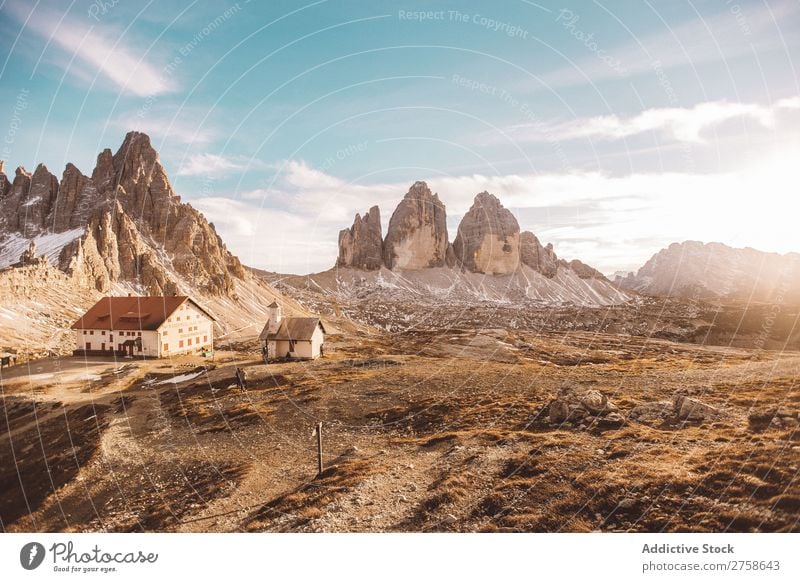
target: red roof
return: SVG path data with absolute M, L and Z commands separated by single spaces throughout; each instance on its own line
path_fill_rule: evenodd
M 184 302 L 189 301 L 204 313 L 211 319 L 216 320 L 209 313 L 187 296 L 129 296 L 125 297 L 106 297 L 100 300 L 72 325 L 72 329 L 138 330 L 157 330 Z

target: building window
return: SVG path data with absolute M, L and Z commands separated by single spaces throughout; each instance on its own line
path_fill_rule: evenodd
M 163 346 L 163 351 L 169 351 L 169 347 L 167 343 L 164 343 Z
M 136 335 L 141 336 L 142 334 L 142 332 L 140 331 L 136 333 L 138 334 Z
M 204 343 L 208 341 L 207 339 L 207 335 L 204 335 L 203 337 L 203 341 Z
M 92 350 L 91 349 L 91 344 L 90 342 L 86 342 L 85 346 L 85 350 L 88 351 Z
M 101 330 L 101 335 L 106 335 L 106 333 L 104 329 L 102 332 Z
M 90 331 L 89 332 L 90 335 L 94 335 L 94 330 L 92 330 Z
M 101 351 L 105 351 L 105 343 L 101 343 Z
M 179 328 L 179 333 L 183 333 L 183 328 Z
M 179 348 L 185 347 L 184 346 L 184 342 L 185 341 L 181 340 L 179 342 Z
M 109 334 L 109 341 L 113 343 L 113 335 L 111 334 Z

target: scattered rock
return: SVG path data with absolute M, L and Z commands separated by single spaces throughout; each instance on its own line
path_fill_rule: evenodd
M 765 407 L 755 408 L 751 410 L 748 416 L 749 427 L 753 430 L 764 430 L 771 425 L 779 427 L 797 425 L 798 423 L 798 414 L 790 411 L 787 409 L 773 406 L 771 407 Z
M 719 417 L 719 410 L 698 400 L 679 393 L 673 400 L 673 412 L 678 419 L 684 421 L 701 421 L 705 419 Z
M 566 421 L 569 415 L 569 407 L 566 401 L 562 400 L 553 400 L 549 406 L 549 420 L 551 424 L 561 424 Z
M 619 428 L 625 425 L 626 421 L 624 417 L 620 413 L 612 412 L 598 419 L 598 424 L 600 428 Z
M 596 390 L 588 390 L 581 399 L 581 404 L 585 410 L 595 415 L 600 414 L 605 410 L 608 403 L 608 398 Z
M 656 425 L 661 424 L 669 418 L 673 416 L 673 403 L 666 401 L 660 401 L 658 402 L 649 402 L 638 405 L 629 411 L 628 416 L 629 420 L 648 425 Z
M 625 424 L 625 418 L 617 412 L 618 408 L 602 393 L 593 389 L 588 390 L 572 387 L 564 387 L 559 392 L 558 396 L 548 404 L 548 419 L 551 424 L 558 425 L 566 423 L 581 427 L 592 426 L 603 429 L 619 428 Z

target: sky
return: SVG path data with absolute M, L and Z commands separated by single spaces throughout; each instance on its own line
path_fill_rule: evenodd
M 800 251 L 797 174 L 800 161 L 800 3 L 796 0 L 547 1 L 369 1 L 344 0 L 256 1 L 0 0 L 0 157 L 9 169 L 44 162 L 58 177 L 68 161 L 90 175 L 99 151 L 118 148 L 128 130 L 148 132 L 178 193 L 212 221 L 230 249 L 249 265 L 278 272 L 303 274 L 328 269 L 336 262 L 338 230 L 351 226 L 355 214 L 379 204 L 385 232 L 391 213 L 413 182 L 424 179 L 446 204 L 451 240 L 477 192 L 492 191 L 516 216 L 522 229 L 532 231 L 564 259 L 578 258 L 607 273 L 637 269 L 654 253 L 673 242 L 690 239 L 777 252 Z

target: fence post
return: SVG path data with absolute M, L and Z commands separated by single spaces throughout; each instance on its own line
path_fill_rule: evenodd
M 317 443 L 318 453 L 318 475 L 322 474 L 323 470 L 322 447 L 322 422 L 318 422 L 316 428 Z

